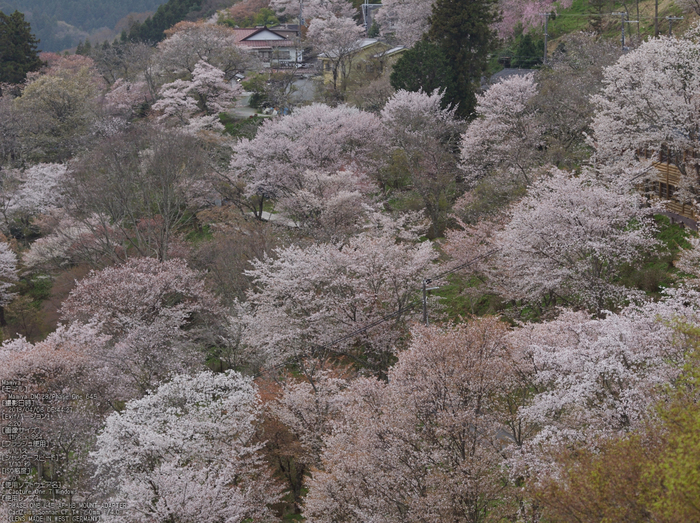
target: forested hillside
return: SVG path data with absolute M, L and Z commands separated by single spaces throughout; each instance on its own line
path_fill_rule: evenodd
M 73 47 L 100 28 L 113 29 L 117 22 L 131 13 L 152 12 L 166 0 L 123 0 L 118 1 L 108 0 L 0 0 L 0 10 L 9 15 L 16 10 L 25 14 L 25 18 L 30 22 L 34 33 L 41 41 L 40 48 L 45 51 L 59 51 Z
M 0 16 L 0 471 L 0 522 L 59 521 L 118 523 L 501 523 L 700 522 L 700 235 L 700 103 L 700 7 L 687 0 L 661 6 L 665 19 L 650 22 L 649 4 L 639 3 L 640 30 L 619 41 L 624 5 L 573 0 L 565 6 L 545 0 L 385 0 L 366 36 L 356 1 L 304 0 L 305 28 L 286 39 L 243 41 L 235 20 L 299 19 L 299 0 L 248 0 L 208 17 L 216 1 L 171 0 L 129 35 L 100 45 L 80 45 L 80 54 L 38 53 L 23 15 Z M 559 11 L 548 18 L 553 41 L 544 47 L 542 9 Z M 662 22 L 678 22 L 670 36 L 654 34 Z M 529 69 L 503 69 L 509 59 Z

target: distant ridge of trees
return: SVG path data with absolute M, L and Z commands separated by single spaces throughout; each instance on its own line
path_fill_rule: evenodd
M 133 41 L 154 42 L 159 42 L 165 38 L 164 31 L 168 29 L 179 22 L 184 20 L 190 12 L 200 10 L 202 6 L 202 0 L 169 0 L 164 4 L 160 5 L 153 16 L 148 18 L 142 23 L 137 23 L 132 26 L 127 37 Z
M 27 21 L 31 23 L 34 34 L 41 42 L 42 51 L 56 52 L 75 46 L 77 42 L 101 29 L 107 28 L 112 29 L 124 18 L 133 13 L 153 12 L 166 0 L 122 0 L 118 2 L 110 0 L 0 0 L 0 10 L 9 16 L 16 10 L 23 13 Z

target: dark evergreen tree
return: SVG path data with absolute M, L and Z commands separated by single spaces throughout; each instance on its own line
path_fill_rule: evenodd
M 142 23 L 137 23 L 132 26 L 128 36 L 131 41 L 140 41 L 154 43 L 163 40 L 165 36 L 164 31 L 181 21 L 185 20 L 188 14 L 193 11 L 197 11 L 201 9 L 202 0 L 168 0 L 168 2 L 159 6 L 156 12 L 153 16 L 148 18 Z
M 41 46 L 44 51 L 58 52 L 75 47 L 80 40 L 84 39 L 86 33 L 92 33 L 96 30 L 104 27 L 113 28 L 121 20 L 132 14 L 139 14 L 145 12 L 153 12 L 167 0 L 0 0 L 0 11 L 9 14 L 16 10 L 25 13 L 25 19 L 31 23 L 33 33 L 41 40 Z M 60 22 L 64 22 L 74 27 L 67 27 Z
M 497 0 L 436 0 L 430 20 L 430 28 L 426 36 L 428 40 L 440 46 L 448 62 L 452 68 L 455 87 L 452 102 L 458 105 L 458 114 L 464 118 L 472 115 L 476 102 L 475 93 L 479 85 L 481 78 L 487 67 L 489 54 L 496 49 L 498 42 L 496 33 L 492 26 L 500 19 Z
M 390 83 L 394 89 L 402 89 L 413 92 L 422 91 L 429 94 L 439 88 L 443 93 L 443 106 L 445 107 L 454 101 L 456 97 L 453 71 L 441 47 L 426 41 L 419 41 L 410 49 L 404 52 L 393 68 L 390 77 Z
M 17 83 L 23 82 L 28 72 L 38 70 L 43 64 L 38 55 L 37 46 L 39 42 L 31 32 L 30 24 L 26 22 L 22 13 L 16 11 L 11 15 L 6 15 L 0 11 L 0 82 Z
M 517 40 L 515 48 L 515 55 L 512 61 L 512 66 L 519 68 L 532 68 L 541 64 L 543 60 L 543 39 L 538 35 L 531 32 L 520 36 Z

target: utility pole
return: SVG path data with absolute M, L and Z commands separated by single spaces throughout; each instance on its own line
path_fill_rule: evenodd
M 363 16 L 363 21 L 366 34 L 369 30 L 369 24 L 368 20 L 369 10 L 369 0 L 365 0 L 364 2 L 363 9 L 364 9 Z
M 625 29 L 624 31 L 626 13 L 624 12 L 614 12 L 610 14 L 613 16 L 621 16 L 621 43 L 622 49 L 624 52 L 625 44 Z
M 300 7 L 299 20 L 299 29 L 301 35 L 301 28 L 304 24 L 305 26 L 305 21 L 303 17 L 303 0 L 300 0 L 299 3 Z
M 545 20 L 544 33 L 544 49 L 543 64 L 547 64 L 547 59 L 548 37 L 548 20 L 550 15 L 549 11 L 548 13 L 544 13 Z
M 638 29 L 639 27 L 639 21 L 631 21 L 629 20 L 624 23 L 636 24 L 634 23 L 638 24 Z M 630 38 L 632 38 L 633 32 L 632 28 L 631 30 L 630 28 Z
M 430 279 L 424 279 L 422 282 L 422 295 L 423 317 L 423 321 L 424 325 L 429 326 L 429 321 L 427 303 L 427 291 L 439 289 L 439 287 L 426 287 L 433 281 Z
M 672 23 L 677 20 L 679 21 L 684 19 L 684 17 L 674 17 L 670 16 L 666 18 L 669 22 L 669 36 L 672 36 Z
M 654 36 L 657 37 L 659 36 L 658 19 L 658 8 L 659 0 L 655 0 L 655 7 L 654 28 Z

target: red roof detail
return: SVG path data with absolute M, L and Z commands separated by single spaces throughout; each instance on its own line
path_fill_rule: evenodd
M 256 34 L 261 32 L 266 31 L 270 32 L 284 39 L 284 35 L 282 35 L 266 27 L 259 27 L 257 28 L 234 28 L 235 36 L 235 42 L 238 43 Z M 258 41 L 263 41 L 262 39 Z
M 287 47 L 293 47 L 295 44 L 295 42 L 288 40 L 260 40 L 256 41 L 239 41 L 238 45 L 246 47 L 257 48 Z
M 259 31 L 259 29 L 253 28 L 246 29 L 244 28 L 234 28 L 235 36 L 235 42 L 238 43 L 245 38 L 250 36 Z

